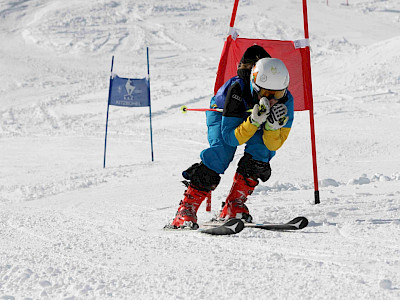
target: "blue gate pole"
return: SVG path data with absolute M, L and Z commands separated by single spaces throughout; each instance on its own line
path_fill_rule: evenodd
M 108 125 L 109 109 L 109 105 L 110 101 L 112 84 L 113 76 L 112 74 L 113 70 L 114 56 L 112 56 L 111 72 L 110 77 L 109 92 L 108 96 L 107 113 L 106 121 L 105 138 L 104 153 L 103 168 L 105 168 L 106 162 L 106 151 L 107 139 Z
M 148 89 L 149 107 L 150 125 L 150 130 L 151 148 L 151 153 L 152 161 L 154 161 L 153 144 L 152 127 L 152 120 L 151 105 L 150 88 L 150 83 L 149 66 L 149 49 L 147 46 L 147 62 L 148 76 L 147 81 L 148 79 Z

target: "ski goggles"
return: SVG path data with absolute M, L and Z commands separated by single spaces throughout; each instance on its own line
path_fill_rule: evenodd
M 279 90 L 270 90 L 262 88 L 261 87 L 258 93 L 261 97 L 266 97 L 267 99 L 271 99 L 273 98 L 277 100 L 281 99 L 282 98 L 286 95 L 287 91 L 287 89 Z

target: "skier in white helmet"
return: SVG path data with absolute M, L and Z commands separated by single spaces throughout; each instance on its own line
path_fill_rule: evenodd
M 211 192 L 216 188 L 220 181 L 220 174 L 223 174 L 230 164 L 239 145 L 246 144 L 244 156 L 240 159 L 230 192 L 223 205 L 219 218 L 224 220 L 232 218 L 239 218 L 251 223 L 252 218 L 245 203 L 248 197 L 259 183 L 267 181 L 271 175 L 271 168 L 269 162 L 288 137 L 293 120 L 294 112 L 293 98 L 288 89 L 289 81 L 289 74 L 287 68 L 281 60 L 272 57 L 260 46 L 254 45 L 246 50 L 239 65 L 238 75 L 230 79 L 222 86 L 211 100 L 210 108 L 223 108 L 223 113 L 210 111 L 206 112 L 210 147 L 200 152 L 201 162 L 193 165 L 182 173 L 184 178 L 188 180 L 188 188 L 185 192 L 185 198 L 181 201 L 175 218 L 171 224 L 165 227 L 177 229 L 181 228 L 198 229 L 196 213 L 203 200 L 211 196 Z M 252 107 L 252 113 L 247 112 Z
M 287 108 L 285 104 L 277 102 L 280 100 L 285 99 L 290 78 L 289 73 L 285 65 L 281 60 L 274 58 L 267 58 L 261 60 L 252 68 L 250 80 L 251 80 L 251 89 L 256 92 L 264 109 L 270 115 L 267 119 L 266 128 L 276 130 L 285 126 L 289 119 L 287 115 Z M 274 107 L 272 111 L 269 108 Z

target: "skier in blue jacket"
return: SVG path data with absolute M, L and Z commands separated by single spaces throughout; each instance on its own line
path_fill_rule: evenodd
M 200 153 L 201 162 L 193 165 L 182 173 L 184 178 L 189 181 L 189 185 L 179 206 L 175 218 L 168 227 L 198 229 L 196 213 L 203 200 L 211 196 L 211 192 L 217 187 L 220 181 L 220 174 L 224 173 L 233 159 L 236 150 L 239 145 L 245 144 L 244 155 L 239 161 L 232 187 L 220 214 L 220 219 L 239 218 L 251 223 L 252 218 L 245 203 L 261 179 L 264 183 L 271 175 L 271 168 L 269 162 L 288 137 L 293 120 L 294 112 L 293 97 L 288 90 L 289 80 L 289 74 L 287 68 L 281 60 L 271 57 L 262 47 L 255 45 L 246 50 L 238 67 L 237 75 L 226 82 L 211 100 L 211 108 L 223 108 L 223 113 L 211 111 L 206 112 L 208 131 L 208 138 L 210 147 Z

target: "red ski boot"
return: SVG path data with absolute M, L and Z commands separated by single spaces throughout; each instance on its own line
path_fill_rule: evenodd
M 255 188 L 258 184 L 258 181 L 250 178 L 244 178 L 240 173 L 236 173 L 234 177 L 233 185 L 220 214 L 219 218 L 226 220 L 232 218 L 237 218 L 242 219 L 247 222 L 251 222 L 252 218 L 246 205 L 244 204 L 247 200 L 248 195 L 251 195 Z
M 184 194 L 185 198 L 181 202 L 177 212 L 175 218 L 172 223 L 168 227 L 173 229 L 184 228 L 193 229 L 195 230 L 199 228 L 199 225 L 197 223 L 197 218 L 196 214 L 199 207 L 205 198 L 210 197 L 211 192 L 201 191 L 197 189 L 190 184 Z

